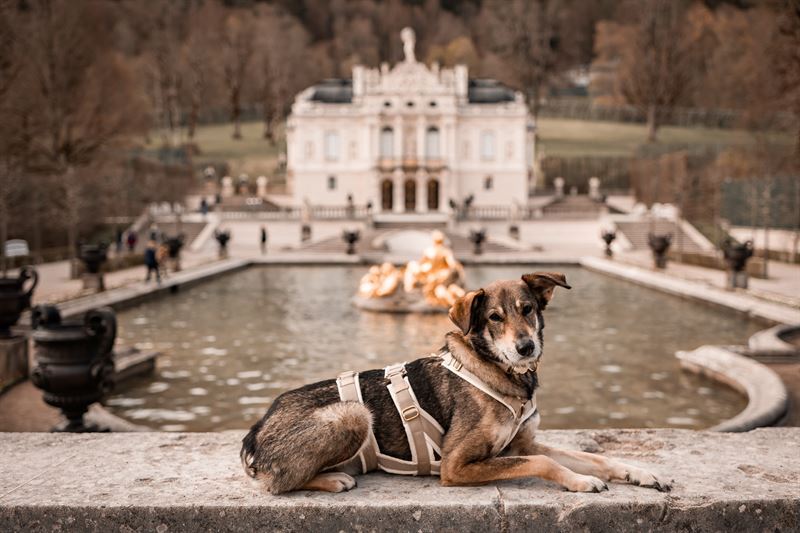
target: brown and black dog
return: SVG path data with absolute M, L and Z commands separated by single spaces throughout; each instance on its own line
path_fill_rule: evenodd
M 501 449 L 516 427 L 514 416 L 505 406 L 442 366 L 441 357 L 431 356 L 406 363 L 407 377 L 421 407 L 436 419 L 444 430 L 440 474 L 442 485 L 475 485 L 506 479 L 537 477 L 556 482 L 569 491 L 598 492 L 607 489 L 606 481 L 623 481 L 668 492 L 670 485 L 643 469 L 595 454 L 555 449 L 535 442 L 535 432 L 539 423 L 538 412 L 525 421 L 509 445 Z M 364 403 L 341 402 L 335 380 L 325 380 L 282 394 L 244 439 L 240 457 L 249 476 L 262 480 L 273 494 L 304 489 L 340 492 L 355 487 L 354 477 L 342 472 L 323 472 L 353 457 L 360 450 L 372 428 L 381 453 L 409 461 L 412 455 L 402 421 L 387 389 L 383 369 L 359 373 Z M 445 351 L 494 390 L 506 396 L 530 399 L 537 386 L 537 367 L 543 352 L 543 312 L 557 285 L 569 289 L 563 273 L 539 272 L 522 276 L 521 280 L 498 281 L 465 295 L 454 304 L 448 316 L 459 329 L 446 335 Z

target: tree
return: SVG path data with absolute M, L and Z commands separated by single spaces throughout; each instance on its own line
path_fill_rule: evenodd
M 670 0 L 641 0 L 630 5 L 635 9 L 635 23 L 632 27 L 624 29 L 625 41 L 622 48 L 617 79 L 619 90 L 627 102 L 640 108 L 647 116 L 647 139 L 651 142 L 656 140 L 657 131 L 662 117 L 678 103 L 689 87 L 691 53 L 693 44 L 687 36 L 683 2 Z
M 489 47 L 498 53 L 522 90 L 533 118 L 537 119 L 547 84 L 559 70 L 565 58 L 565 52 L 560 31 L 560 8 L 562 4 L 548 0 L 492 0 L 485 3 L 481 20 L 485 20 L 485 38 Z
M 92 204 L 93 194 L 85 188 L 92 183 L 88 176 L 98 163 L 111 157 L 129 141 L 130 137 L 145 130 L 147 104 L 136 90 L 132 73 L 123 58 L 109 46 L 108 34 L 98 29 L 105 27 L 107 12 L 98 4 L 85 1 L 41 0 L 28 2 L 29 10 L 17 16 L 15 36 L 24 59 L 24 69 L 15 85 L 14 99 L 9 105 L 26 110 L 24 118 L 26 138 L 18 153 L 25 155 L 25 171 L 56 177 L 49 198 L 64 216 L 70 253 L 75 254 L 81 220 Z
M 233 139 L 241 139 L 241 123 L 242 101 L 247 88 L 250 75 L 249 67 L 255 51 L 255 39 L 256 35 L 252 12 L 241 10 L 231 10 L 224 18 L 218 31 L 219 37 L 223 77 L 229 100 L 231 120 L 234 124 Z

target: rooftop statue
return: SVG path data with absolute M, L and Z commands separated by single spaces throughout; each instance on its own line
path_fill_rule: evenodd
M 415 55 L 415 33 L 413 29 L 409 27 L 406 27 L 401 30 L 400 36 L 403 43 L 405 62 L 412 63 L 416 62 Z
M 398 268 L 390 263 L 374 266 L 361 278 L 358 293 L 353 302 L 359 307 L 374 311 L 397 312 L 444 312 L 460 297 L 464 295 L 464 268 L 455 258 L 451 250 L 445 244 L 445 235 L 439 231 L 433 231 L 432 236 L 433 243 L 423 251 L 422 259 L 410 261 L 405 267 Z

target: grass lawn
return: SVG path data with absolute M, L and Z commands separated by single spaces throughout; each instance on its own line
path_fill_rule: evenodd
M 646 125 L 639 124 L 547 118 L 539 119 L 539 140 L 547 156 L 575 157 L 584 156 L 629 156 L 634 154 L 639 146 L 646 143 Z M 756 142 L 755 136 L 747 131 L 741 130 L 702 128 L 691 128 L 667 126 L 659 128 L 656 145 L 676 145 L 681 147 L 686 145 L 715 147 L 723 145 L 734 146 L 752 145 Z M 767 135 L 768 141 L 791 145 L 793 136 L 783 133 L 772 133 Z
M 544 147 L 546 156 L 576 157 L 583 156 L 631 156 L 646 140 L 646 125 L 639 124 L 547 118 L 541 118 L 539 122 L 540 146 Z M 198 128 L 194 141 L 201 153 L 195 158 L 198 164 L 217 161 L 228 161 L 232 173 L 246 172 L 251 174 L 268 173 L 275 167 L 278 154 L 284 149 L 283 128 L 278 128 L 277 135 L 279 139 L 277 145 L 272 145 L 263 138 L 263 126 L 260 121 L 242 123 L 242 140 L 232 140 L 232 125 L 228 123 L 202 126 Z M 756 139 L 754 135 L 743 130 L 729 130 L 705 128 L 668 127 L 659 128 L 657 144 L 681 147 L 687 145 L 717 147 L 721 145 L 743 146 L 755 143 Z M 767 135 L 771 142 L 792 144 L 793 136 L 783 133 L 774 133 Z M 148 148 L 155 150 L 161 136 L 155 133 Z M 186 141 L 184 132 L 182 141 Z

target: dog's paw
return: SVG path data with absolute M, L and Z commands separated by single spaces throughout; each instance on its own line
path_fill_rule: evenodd
M 338 472 L 323 474 L 327 477 L 326 482 L 328 484 L 330 492 L 341 492 L 348 491 L 354 488 L 357 484 L 354 478 L 346 473 Z
M 658 478 L 653 474 L 643 469 L 628 466 L 626 481 L 632 484 L 648 488 L 653 488 L 661 492 L 669 492 L 671 489 L 671 484 Z
M 598 493 L 608 489 L 607 484 L 602 480 L 596 477 L 587 475 L 575 474 L 575 476 L 569 479 L 567 483 L 563 484 L 566 490 L 574 492 L 593 492 Z

